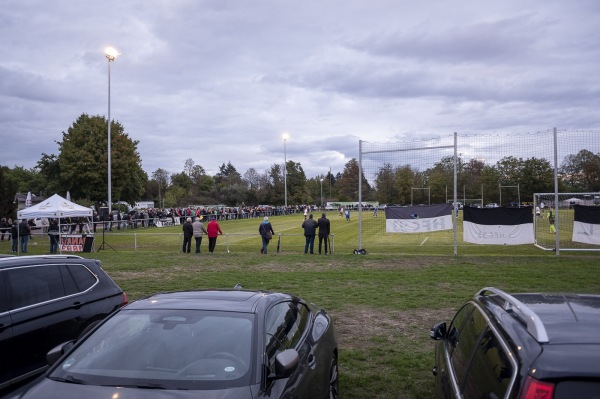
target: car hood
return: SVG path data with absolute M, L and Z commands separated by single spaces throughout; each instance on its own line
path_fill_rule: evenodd
M 202 397 L 204 399 L 253 399 L 252 391 L 251 387 L 239 387 L 222 390 L 197 391 L 191 390 L 172 390 L 114 387 L 87 385 L 59 382 L 44 378 L 43 380 L 29 389 L 23 394 L 10 397 L 10 399 L 50 399 L 54 398 L 67 399 L 155 399 L 182 399 Z

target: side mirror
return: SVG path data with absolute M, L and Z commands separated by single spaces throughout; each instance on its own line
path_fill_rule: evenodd
M 48 365 L 53 365 L 57 361 L 67 352 L 74 346 L 74 341 L 68 341 L 57 346 L 52 349 L 47 353 L 46 358 Z
M 447 327 L 445 322 L 441 322 L 436 324 L 431 328 L 430 333 L 430 337 L 435 340 L 440 340 L 445 338 L 446 336 L 447 331 Z
M 297 366 L 299 362 L 299 356 L 298 352 L 294 349 L 288 349 L 283 351 L 276 356 L 275 363 L 275 378 L 287 378 L 293 373 Z

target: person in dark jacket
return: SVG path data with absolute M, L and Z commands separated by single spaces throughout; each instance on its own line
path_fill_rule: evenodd
M 27 253 L 28 244 L 31 234 L 31 228 L 27 220 L 23 219 L 21 223 L 19 225 L 19 233 L 21 248 L 21 252 L 23 253 Z
M 56 254 L 58 249 L 59 237 L 59 227 L 57 219 L 52 219 L 49 226 L 48 230 L 48 234 L 50 242 L 50 253 L 52 254 Z
M 0 227 L 1 241 L 4 241 L 4 237 L 6 233 L 10 231 L 10 226 L 8 223 L 6 218 L 2 218 L 0 221 Z M 8 235 L 8 240 L 10 240 L 10 232 Z
M 304 235 L 306 239 L 305 248 L 305 254 L 307 254 L 310 248 L 310 254 L 314 254 L 314 242 L 316 233 L 317 223 L 314 219 L 312 214 L 310 214 L 308 219 L 302 223 L 302 227 L 304 230 Z
M 259 227 L 259 232 L 262 238 L 262 243 L 261 254 L 267 254 L 267 249 L 269 242 L 272 238 L 275 233 L 270 222 L 269 221 L 267 216 L 265 216 L 263 221 Z
M 317 223 L 319 230 L 318 234 L 319 236 L 319 255 L 322 251 L 322 246 L 323 240 L 325 245 L 325 254 L 329 253 L 328 252 L 328 237 L 330 233 L 330 221 L 326 218 L 326 214 L 322 212 L 322 217 L 318 219 Z
M 12 223 L 11 230 L 12 246 L 11 251 L 12 253 L 16 253 L 19 251 L 18 250 L 19 228 L 17 219 L 14 219 Z
M 191 251 L 191 242 L 193 235 L 194 232 L 191 218 L 189 216 L 184 223 L 182 227 L 184 236 L 182 250 L 183 253 L 190 253 Z

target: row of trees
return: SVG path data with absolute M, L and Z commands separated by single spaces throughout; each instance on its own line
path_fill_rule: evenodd
M 159 207 L 178 207 L 193 204 L 257 205 L 261 204 L 284 205 L 284 165 L 274 163 L 268 170 L 260 172 L 251 167 L 242 175 L 230 161 L 222 164 L 217 174 L 211 176 L 191 159 L 185 161 L 181 172 L 172 174 L 161 168 L 148 175 L 141 167 L 141 158 L 137 149 L 138 142 L 129 138 L 120 122 L 111 123 L 112 197 L 114 201 L 124 201 L 132 204 L 140 200 L 154 200 Z M 70 191 L 72 198 L 81 203 L 105 202 L 107 197 L 107 121 L 105 117 L 82 114 L 62 136 L 58 154 L 44 154 L 33 169 L 0 167 L 0 211 L 2 215 L 11 214 L 16 207 L 13 201 L 16 192 L 31 192 L 43 196 Z M 534 192 L 552 192 L 554 188 L 553 170 L 548 160 L 535 158 L 525 159 L 508 156 L 491 166 L 475 159 L 465 161 L 457 159 L 458 198 L 482 198 L 482 192 L 486 202 L 500 202 L 500 186 L 519 186 L 522 201 L 531 201 Z M 383 165 L 375 174 L 371 184 L 362 176 L 363 200 L 397 204 L 420 203 L 441 203 L 453 197 L 453 157 L 445 157 L 427 170 L 421 171 L 409 165 Z M 351 159 L 341 172 L 307 178 L 300 162 L 287 161 L 287 205 L 321 203 L 321 190 L 325 201 L 358 201 L 359 165 L 357 159 Z M 600 191 L 600 155 L 587 150 L 565 157 L 561 166 L 559 184 L 561 192 Z M 508 195 L 502 194 L 502 203 L 517 199 L 514 190 Z M 427 192 L 414 190 L 415 187 L 427 188 Z

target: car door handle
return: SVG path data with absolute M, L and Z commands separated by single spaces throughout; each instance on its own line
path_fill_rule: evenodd
M 74 302 L 71 306 L 71 308 L 77 309 L 81 307 L 83 304 L 80 302 Z

